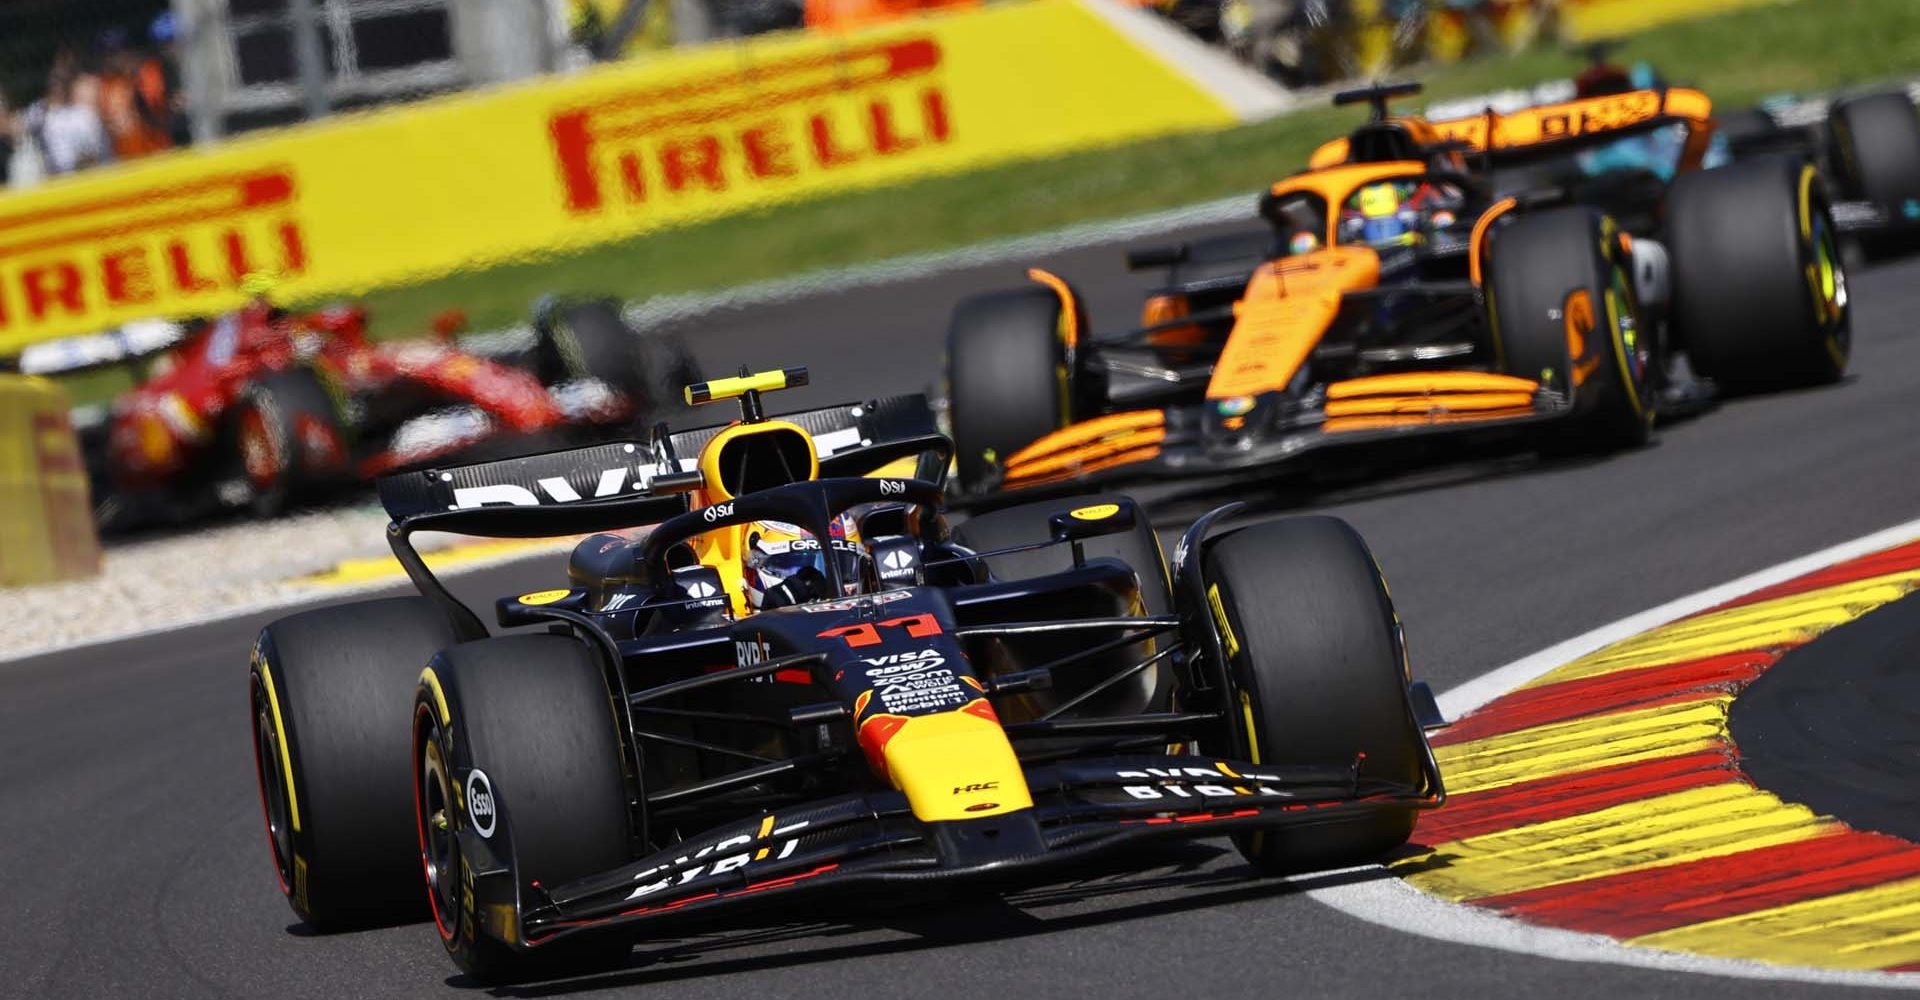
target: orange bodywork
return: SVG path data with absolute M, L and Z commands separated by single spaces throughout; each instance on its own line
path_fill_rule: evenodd
M 1327 169 L 1346 163 L 1350 152 L 1350 140 L 1344 136 L 1323 143 L 1311 154 L 1308 163 L 1309 169 L 1315 171 Z
M 1505 114 L 1490 112 L 1461 118 L 1432 121 L 1410 116 L 1390 119 L 1406 128 L 1412 141 L 1423 146 L 1450 140 L 1464 143 L 1475 151 L 1513 149 L 1631 127 L 1656 118 L 1680 119 L 1692 126 L 1692 135 L 1682 160 L 1683 169 L 1697 168 L 1711 134 L 1711 100 L 1699 90 L 1678 87 L 1607 95 L 1523 109 Z M 1309 158 L 1309 169 L 1316 172 L 1346 164 L 1351 153 L 1350 139 L 1341 136 L 1320 145 Z
M 1507 375 L 1466 371 L 1435 371 L 1371 376 L 1334 383 L 1328 387 L 1323 430 L 1331 434 L 1425 425 L 1472 422 L 1530 416 L 1535 412 L 1533 401 L 1538 382 Z
M 1235 311 L 1236 320 L 1205 393 L 1208 400 L 1250 395 L 1285 389 L 1338 313 L 1344 293 L 1376 286 L 1379 275 L 1379 258 L 1370 248 L 1349 246 L 1332 246 L 1311 253 L 1263 263 L 1254 273 Z
M 1471 234 L 1469 258 L 1470 279 L 1475 286 L 1482 284 L 1482 264 L 1486 237 L 1493 223 L 1502 215 L 1514 209 L 1517 205 L 1516 199 L 1509 197 L 1500 200 L 1490 207 L 1476 222 Z
M 1038 268 L 1031 268 L 1026 272 L 1029 279 L 1046 286 L 1052 290 L 1061 301 L 1062 308 L 1059 333 L 1069 353 L 1076 349 L 1080 333 L 1079 326 L 1080 306 L 1070 285 L 1062 278 L 1048 271 Z
M 1503 150 L 1548 143 L 1632 127 L 1657 118 L 1683 119 L 1704 135 L 1710 126 L 1711 102 L 1702 92 L 1685 88 L 1672 88 L 1664 90 L 1645 90 L 1595 97 L 1524 109 L 1506 114 L 1490 113 L 1430 123 L 1440 139 L 1462 142 L 1477 150 Z
M 1077 424 L 1047 436 L 1011 456 L 1004 465 L 1007 482 L 1038 483 L 1154 457 L 1165 436 L 1165 413 L 1158 410 L 1145 410 L 1103 416 Z
M 1175 293 L 1149 296 L 1143 305 L 1141 323 L 1143 327 L 1159 327 L 1191 314 L 1187 296 Z M 1148 335 L 1147 342 L 1164 346 L 1196 346 L 1207 342 L 1207 331 L 1197 323 L 1174 326 L 1166 326 Z
M 1355 428 L 1337 423 L 1345 418 L 1396 417 L 1391 423 L 1425 423 L 1447 418 L 1476 419 L 1534 413 L 1533 400 L 1539 384 L 1533 380 L 1505 375 L 1467 371 L 1435 371 L 1371 376 L 1334 383 L 1328 387 L 1325 408 L 1328 430 Z M 1360 425 L 1370 425 L 1369 421 L 1355 421 Z

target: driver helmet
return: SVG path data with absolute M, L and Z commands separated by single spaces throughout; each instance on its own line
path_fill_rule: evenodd
M 749 606 L 756 612 L 839 596 L 833 593 L 826 561 L 830 556 L 838 562 L 841 579 L 848 595 L 858 588 L 860 540 L 851 515 L 843 512 L 831 522 L 829 544 L 824 548 L 814 536 L 798 525 L 770 519 L 749 524 L 743 561 L 743 589 Z
M 1360 239 L 1365 243 L 1376 246 L 1391 246 L 1406 245 L 1415 242 L 1418 213 L 1407 200 L 1403 200 L 1394 181 L 1386 181 L 1363 187 L 1357 192 Z

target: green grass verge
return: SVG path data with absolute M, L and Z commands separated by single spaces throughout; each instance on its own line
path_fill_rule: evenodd
M 380 335 L 402 335 L 425 330 L 433 313 L 454 305 L 465 309 L 474 328 L 493 328 L 522 320 L 532 299 L 542 292 L 612 294 L 635 299 L 662 293 L 707 290 L 801 272 L 956 246 L 1251 191 L 1298 167 L 1318 142 L 1341 133 L 1359 119 L 1356 110 L 1324 108 L 1224 131 L 1190 134 L 814 200 L 657 233 L 567 256 L 467 273 L 367 295 Z M 1677 82 L 1700 86 L 1725 107 L 1740 106 L 1781 90 L 1820 90 L 1880 80 L 1920 67 L 1920 4 L 1910 0 L 1799 0 L 1666 25 L 1633 37 L 1617 58 L 1649 61 Z M 1578 72 L 1581 60 L 1558 51 L 1535 51 L 1422 73 L 1430 99 L 1442 99 L 1533 83 Z

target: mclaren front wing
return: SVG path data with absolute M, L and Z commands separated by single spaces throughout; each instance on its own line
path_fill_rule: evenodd
M 1275 392 L 1252 396 L 1211 399 L 1183 406 L 1104 415 L 1058 430 L 1007 458 L 1000 466 L 999 489 L 1011 491 L 1062 483 L 1213 474 L 1273 465 L 1319 449 L 1494 426 L 1512 426 L 1551 420 L 1571 413 L 1572 400 L 1529 379 L 1467 370 L 1369 376 L 1335 383 L 1300 394 Z

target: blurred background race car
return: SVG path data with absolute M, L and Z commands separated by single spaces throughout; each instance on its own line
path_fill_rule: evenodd
M 106 528 L 123 528 L 241 508 L 266 517 L 395 470 L 454 456 L 502 456 L 559 447 L 654 420 L 674 404 L 673 388 L 699 372 L 678 338 L 642 334 L 625 323 L 615 302 L 545 299 L 536 306 L 531 335 L 486 354 L 457 343 L 458 314 L 440 317 L 433 336 L 383 342 L 368 339 L 366 309 L 342 304 L 303 314 L 281 310 L 260 294 L 242 308 L 216 318 L 118 331 L 116 348 L 38 361 L 41 371 L 122 365 L 135 368 L 136 384 L 104 406 L 76 413 L 99 519 Z

